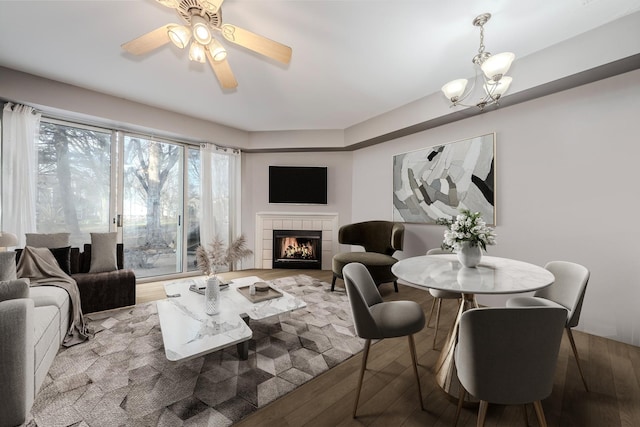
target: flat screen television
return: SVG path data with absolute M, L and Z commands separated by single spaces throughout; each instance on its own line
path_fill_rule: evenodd
M 269 166 L 269 203 L 304 204 L 327 204 L 327 167 L 280 166 Z

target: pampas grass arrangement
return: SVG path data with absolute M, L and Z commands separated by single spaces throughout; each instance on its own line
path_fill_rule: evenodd
M 243 234 L 234 240 L 225 249 L 225 243 L 217 234 L 209 245 L 209 251 L 202 244 L 196 248 L 196 256 L 197 266 L 204 275 L 211 276 L 215 276 L 221 268 L 226 267 L 249 256 L 253 253 L 252 250 L 248 249 L 245 236 Z

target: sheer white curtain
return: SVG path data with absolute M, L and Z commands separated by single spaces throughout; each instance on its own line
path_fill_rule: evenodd
M 201 144 L 201 180 L 200 241 L 206 248 L 216 235 L 228 243 L 230 237 L 235 228 L 236 214 L 235 202 L 240 198 L 236 196 L 238 178 L 236 171 L 240 169 L 237 164 L 240 160 L 239 151 L 218 147 L 212 144 Z
M 23 247 L 25 243 L 25 233 L 36 232 L 36 218 L 37 150 L 35 141 L 38 136 L 41 114 L 36 112 L 32 107 L 7 103 L 3 109 L 2 142 L 2 217 L 1 230 L 14 233 L 18 238 L 18 247 Z

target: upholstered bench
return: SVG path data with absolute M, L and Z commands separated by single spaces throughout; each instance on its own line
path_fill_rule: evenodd
M 91 244 L 84 244 L 84 252 L 80 252 L 79 248 L 71 246 L 69 256 L 69 268 L 70 276 L 76 281 L 80 295 L 82 311 L 84 314 L 116 308 L 135 305 L 136 301 L 136 278 L 133 270 L 124 268 L 124 252 L 123 245 L 119 243 L 116 248 L 117 269 L 112 271 L 91 272 Z M 21 249 L 16 249 L 16 260 L 20 255 Z
M 136 301 L 136 279 L 133 270 L 123 268 L 123 244 L 117 244 L 117 270 L 95 273 L 90 273 L 91 259 L 91 244 L 84 244 L 84 252 L 77 254 L 77 266 L 75 270 L 72 260 L 72 272 L 71 277 L 76 280 L 80 294 L 82 310 L 84 314 L 121 307 L 135 305 Z

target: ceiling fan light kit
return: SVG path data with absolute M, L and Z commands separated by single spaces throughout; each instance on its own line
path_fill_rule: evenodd
M 290 62 L 292 51 L 289 47 L 231 24 L 222 23 L 220 6 L 224 0 L 157 0 L 161 5 L 175 9 L 188 26 L 168 24 L 121 45 L 127 52 L 137 55 L 142 55 L 158 48 L 169 42 L 182 49 L 189 45 L 189 60 L 203 63 L 208 60 L 215 74 L 223 88 L 237 88 L 237 82 L 227 61 L 227 51 L 213 35 L 212 31 L 218 31 L 222 37 L 228 41 L 285 64 Z
M 185 48 L 188 44 L 191 37 L 191 29 L 185 26 L 173 25 L 168 28 L 168 34 L 170 38 L 174 45 L 181 49 Z
M 191 43 L 191 45 L 189 51 L 189 59 L 193 61 L 201 63 L 205 63 L 205 50 L 203 46 L 195 40 Z
M 452 107 L 456 106 L 477 107 L 481 110 L 490 105 L 494 105 L 498 106 L 498 101 L 508 89 L 513 79 L 506 74 L 515 58 L 514 54 L 510 52 L 504 52 L 499 54 L 493 55 L 485 51 L 484 40 L 484 26 L 491 17 L 491 14 L 486 13 L 478 16 L 472 22 L 474 26 L 480 27 L 480 45 L 477 53 L 472 60 L 475 71 L 475 78 L 470 89 L 467 91 L 468 79 L 459 79 L 453 80 L 444 85 L 441 89 L 446 98 L 450 100 Z M 474 104 L 465 104 L 464 102 L 474 91 L 476 83 L 481 78 L 484 95 L 479 101 Z
M 217 62 L 224 61 L 222 60 L 226 59 L 227 53 L 225 48 L 215 39 L 213 39 L 211 43 L 210 43 L 208 47 L 211 55 L 214 61 Z
M 195 40 L 199 43 L 203 45 L 208 45 L 212 38 L 211 32 L 210 32 L 207 21 L 200 15 L 195 14 L 191 16 L 191 23 L 193 30 L 193 36 Z

